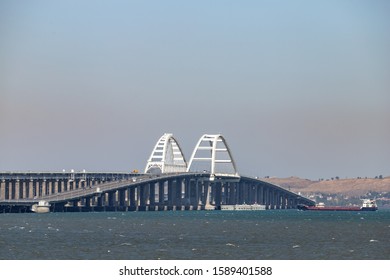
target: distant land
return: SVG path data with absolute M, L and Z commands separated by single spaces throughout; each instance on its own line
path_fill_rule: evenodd
M 385 177 L 379 176 L 375 178 L 363 178 L 341 179 L 336 177 L 334 178 L 314 181 L 297 177 L 279 178 L 267 177 L 262 179 L 262 180 L 279 185 L 284 188 L 308 197 L 318 202 L 323 202 L 328 205 L 359 205 L 362 198 L 375 198 L 379 206 L 387 208 L 390 208 L 390 177 Z

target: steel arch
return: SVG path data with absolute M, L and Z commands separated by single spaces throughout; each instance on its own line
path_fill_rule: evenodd
M 238 171 L 230 150 L 224 137 L 220 134 L 204 134 L 199 140 L 193 151 L 187 168 L 187 172 L 192 171 L 202 171 L 200 170 L 193 170 L 193 162 L 210 162 L 210 170 L 205 170 L 210 172 L 212 176 L 218 175 L 231 176 L 239 177 Z M 223 172 L 219 171 L 217 166 L 225 164 L 230 165 L 232 172 Z M 200 152 L 206 153 L 206 156 L 199 157 Z
M 187 168 L 187 163 L 180 147 L 177 141 L 171 133 L 165 133 L 157 142 L 147 162 L 145 169 L 145 173 L 150 173 L 154 170 L 159 169 L 162 173 L 185 172 Z

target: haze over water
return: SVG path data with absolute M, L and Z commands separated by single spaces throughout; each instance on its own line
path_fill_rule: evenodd
M 214 211 L 125 212 L 85 213 L 54 213 L 38 215 L 30 214 L 2 214 L 0 228 L 0 259 L 36 259 L 40 260 L 61 259 L 88 259 L 92 260 L 107 259 L 296 259 L 300 260 L 313 259 L 350 259 L 355 260 L 390 259 L 390 211 L 366 212 L 305 212 L 293 210 L 271 210 L 269 211 L 246 212 Z

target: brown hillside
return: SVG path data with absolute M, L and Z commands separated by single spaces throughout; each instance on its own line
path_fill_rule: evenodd
M 369 192 L 390 192 L 390 176 L 382 179 L 342 179 L 338 180 L 318 181 L 312 181 L 307 179 L 303 179 L 295 177 L 290 177 L 288 178 L 267 178 L 262 180 L 279 185 L 294 192 L 309 193 L 343 194 L 351 196 L 358 196 L 367 194 Z

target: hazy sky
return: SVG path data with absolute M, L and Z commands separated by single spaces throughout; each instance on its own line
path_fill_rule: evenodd
M 315 179 L 321 178 L 390 175 L 390 1 L 323 0 L 319 1 L 58 1 L 0 1 L 0 170 L 46 170 L 129 171 L 135 169 L 143 170 L 156 141 L 165 132 L 172 132 L 182 147 L 188 160 L 195 145 L 202 134 L 222 133 L 228 142 L 241 174 L 255 176 L 297 176 Z

